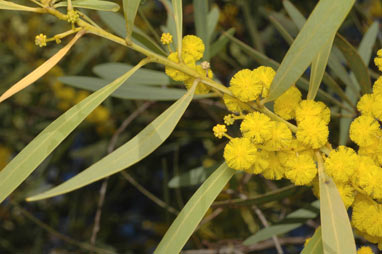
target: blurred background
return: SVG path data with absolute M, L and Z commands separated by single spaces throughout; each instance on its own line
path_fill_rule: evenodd
M 69 194 L 46 200 L 31 203 L 25 202 L 25 197 L 38 193 L 69 179 L 130 139 L 173 103 L 173 99 L 154 100 L 109 98 L 80 125 L 0 207 L 0 253 L 43 253 L 56 254 L 79 253 L 151 253 L 175 217 L 200 184 L 222 160 L 222 150 L 226 142 L 214 138 L 211 129 L 217 123 L 221 123 L 226 111 L 221 101 L 213 98 L 196 99 L 188 109 L 172 135 L 159 149 L 139 163 L 120 173 Z M 40 132 L 51 122 L 90 93 L 62 83 L 57 77 L 78 75 L 96 77 L 93 70 L 97 66 L 104 63 L 117 62 L 134 65 L 141 59 L 141 55 L 114 43 L 92 35 L 85 35 L 62 61 L 40 80 L 0 105 L 0 170 Z M 60 46 L 50 42 L 45 48 L 36 47 L 34 37 L 42 32 L 50 37 L 71 28 L 66 22 L 59 21 L 53 16 L 22 12 L 0 10 L 0 94 L 41 64 L 70 40 L 65 38 Z M 289 46 L 287 42 L 277 30 L 272 19 L 284 25 L 293 37 L 299 32 L 287 15 L 280 0 L 229 0 L 209 1 L 210 8 L 217 11 L 218 19 L 213 41 L 221 39 L 223 31 L 234 32 L 235 37 L 280 63 Z M 264 226 L 258 216 L 246 206 L 234 207 L 227 203 L 210 208 L 204 220 L 186 246 L 187 250 L 233 248 L 241 251 L 231 253 L 276 253 L 273 242 L 269 240 L 247 248 L 241 242 Z M 259 65 L 236 44 L 227 40 L 210 60 L 215 77 L 226 85 L 234 73 L 243 68 L 254 68 Z M 375 20 L 382 21 L 382 1 L 378 0 L 358 1 L 340 31 L 354 46 L 358 45 L 368 27 Z M 276 223 L 292 212 L 316 200 L 309 188 L 293 188 L 284 193 L 282 199 L 270 200 L 258 206 L 269 224 Z M 290 185 L 287 181 L 270 182 L 259 176 L 237 174 L 220 195 L 217 200 L 234 199 L 244 193 L 249 196 L 259 195 Z M 163 1 L 152 0 L 142 0 L 135 25 L 156 41 L 168 19 Z M 281 238 L 285 253 L 299 253 L 306 238 L 312 235 L 319 222 L 317 218 L 308 220 L 301 226 Z M 185 34 L 195 34 L 193 1 L 188 0 L 184 2 L 184 24 Z M 83 10 L 88 16 L 105 29 L 113 32 L 113 28 L 107 25 L 99 11 Z M 292 1 L 306 17 L 311 12 L 317 1 Z M 192 170 L 197 176 L 193 182 L 182 181 L 181 175 Z M 162 66 L 151 64 L 146 68 L 162 71 Z M 14 2 L 31 6 L 31 2 L 18 0 Z M 381 35 L 376 44 L 379 49 L 382 45 Z M 216 253 L 188 251 L 188 253 Z M 168 85 L 175 86 L 179 85 L 170 81 Z M 331 133 L 332 139 L 337 133 Z

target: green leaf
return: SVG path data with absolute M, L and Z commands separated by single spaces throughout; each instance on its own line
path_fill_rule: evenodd
M 172 4 L 174 12 L 175 25 L 176 25 L 177 50 L 179 53 L 182 52 L 182 48 L 183 28 L 183 15 L 182 0 L 172 0 Z
M 234 206 L 244 206 L 259 205 L 270 202 L 278 200 L 280 200 L 291 195 L 295 193 L 298 189 L 295 185 L 290 185 L 264 194 L 253 197 L 249 197 L 245 200 L 241 199 L 234 199 L 230 200 L 218 201 L 213 203 L 213 207 Z
M 229 168 L 224 162 L 203 184 L 196 192 L 187 203 L 170 227 L 154 252 L 156 254 L 180 253 L 181 250 L 191 236 L 193 232 L 200 222 L 210 206 L 215 199 L 234 174 L 234 170 Z
M 351 226 L 348 215 L 340 195 L 332 179 L 325 174 L 323 170 L 319 171 L 320 199 L 321 204 L 320 207 L 320 212 L 322 233 L 322 237 L 324 252 L 325 254 L 334 253 L 356 254 L 356 246 Z
M 339 35 L 337 35 L 334 42 L 336 44 L 337 48 L 341 50 L 347 61 L 350 68 L 354 74 L 357 79 L 363 93 L 370 93 L 371 91 L 371 83 L 369 74 L 368 69 L 364 61 L 357 51 L 346 39 Z
M 173 177 L 168 183 L 168 187 L 171 188 L 188 187 L 197 185 L 203 182 L 209 176 L 215 171 L 216 167 L 212 167 L 206 168 L 202 167 L 198 167 L 184 173 L 180 175 Z
M 196 87 L 194 85 L 186 94 L 165 111 L 133 138 L 113 152 L 109 154 L 96 163 L 91 166 L 72 178 L 58 186 L 52 189 L 37 195 L 28 198 L 27 201 L 34 201 L 52 197 L 73 191 L 94 182 L 119 172 L 138 162 L 150 154 L 166 140 L 172 132 L 191 101 Z
M 213 34 L 217 25 L 219 20 L 220 12 L 218 7 L 214 6 L 208 14 L 207 17 L 207 35 L 209 39 L 209 42 L 211 42 Z
M 205 49 L 204 60 L 209 60 L 205 57 L 207 57 L 209 50 L 209 46 L 208 25 L 207 19 L 208 11 L 208 1 L 202 0 L 193 0 L 194 10 L 194 16 L 196 35 L 201 38 L 205 45 Z
M 293 39 L 291 35 L 288 32 L 275 17 L 271 16 L 268 17 L 272 24 L 284 39 L 290 46 L 293 42 Z
M 158 71 L 147 69 L 141 68 L 131 76 L 127 82 L 136 85 L 166 85 L 170 84 L 170 80 L 168 76 L 162 71 Z M 94 73 L 104 79 L 108 80 L 112 80 L 124 73 L 130 70 L 133 66 L 129 64 L 123 63 L 105 63 L 97 65 L 92 69 Z
M 34 12 L 38 9 L 36 8 L 21 5 L 8 1 L 0 0 L 0 11 L 1 9 L 5 10 L 9 10 L 24 11 Z
M 101 19 L 111 30 L 119 36 L 125 38 L 127 35 L 126 28 L 125 24 L 126 24 L 125 20 L 123 16 L 117 13 L 105 12 L 98 12 Z M 150 49 L 155 52 L 162 55 L 166 54 L 164 50 L 153 40 L 147 35 L 137 27 L 133 27 L 132 40 L 135 43 L 147 49 Z
M 120 8 L 120 6 L 116 3 L 110 1 L 96 0 L 72 0 L 71 2 L 73 7 L 79 8 L 90 9 L 96 10 L 103 11 L 117 12 Z M 63 1 L 54 5 L 55 8 L 64 7 L 68 6 L 67 5 L 67 1 Z
M 229 41 L 229 38 L 224 34 L 222 34 L 211 46 L 210 58 L 214 57 L 214 56 L 220 52 L 225 48 Z M 233 36 L 235 32 L 235 28 L 231 28 L 225 32 L 227 34 L 231 36 Z
M 333 44 L 334 36 L 333 38 L 329 40 L 319 52 L 312 62 L 310 79 L 309 82 L 309 88 L 307 96 L 308 101 L 309 100 L 313 100 L 316 96 L 323 77 L 325 72 L 331 50 Z
M 379 24 L 377 21 L 372 24 L 363 37 L 359 46 L 358 52 L 361 57 L 368 67 L 368 65 L 370 60 L 373 47 L 377 38 L 378 33 L 379 29 Z M 339 145 L 346 145 L 348 139 L 349 129 L 352 119 L 350 118 L 340 118 L 340 122 Z M 346 87 L 345 93 L 355 105 L 359 98 L 359 86 L 357 86 L 355 91 L 349 87 Z M 351 74 L 351 77 L 354 82 L 357 83 L 354 74 Z M 347 113 L 342 110 L 341 111 L 342 115 Z
M 292 19 L 294 23 L 295 23 L 299 30 L 301 30 L 306 21 L 306 19 L 296 7 L 288 0 L 287 0 L 282 1 L 282 2 L 288 14 Z
M 244 241 L 244 245 L 252 245 L 264 240 L 268 239 L 275 235 L 279 235 L 290 231 L 297 228 L 303 224 L 303 223 L 309 219 L 314 219 L 318 214 L 319 204 L 318 200 L 310 204 L 310 207 L 298 209 L 298 210 L 286 216 L 286 218 L 276 224 L 260 230 L 254 235 L 248 238 Z
M 173 15 L 174 11 L 172 4 L 170 0 L 162 0 L 161 2 L 165 7 L 167 14 L 166 26 L 162 26 L 161 28 L 162 32 L 167 32 L 174 36 L 176 35 L 176 26 L 174 14 Z M 173 45 L 174 43 L 175 48 L 177 48 L 177 40 L 173 40 Z
M 127 38 L 130 38 L 132 34 L 134 25 L 135 18 L 138 10 L 139 5 L 141 0 L 123 0 L 123 7 L 126 24 Z
M 139 85 L 133 85 L 133 82 L 126 81 L 123 86 L 122 86 L 112 93 L 111 96 L 122 99 L 145 100 L 154 100 L 163 101 L 176 100 L 183 96 L 186 92 L 186 90 L 173 88 L 148 86 L 137 84 Z M 78 88 L 83 89 L 90 91 L 95 91 L 105 86 L 109 81 L 107 80 L 92 77 L 80 76 L 65 76 L 58 79 L 65 84 Z M 201 96 L 205 98 L 207 96 Z
M 302 251 L 301 254 L 321 254 L 325 253 L 323 251 L 322 237 L 321 228 L 320 226 L 319 228 L 317 228 L 314 234 L 308 243 Z
M 270 88 L 269 95 L 266 101 L 270 101 L 274 100 L 287 90 L 291 86 L 296 82 L 306 69 L 320 50 L 335 34 L 356 0 L 339 0 L 335 1 L 327 0 L 321 0 L 318 3 L 305 24 L 291 46 L 283 60 L 277 72 Z
M 46 128 L 21 151 L 0 173 L 0 203 L 24 181 L 49 154 L 101 103 L 120 86 L 138 69 L 143 65 L 139 64 L 133 69 L 103 88 L 92 94 L 76 105 L 74 106 L 54 121 Z

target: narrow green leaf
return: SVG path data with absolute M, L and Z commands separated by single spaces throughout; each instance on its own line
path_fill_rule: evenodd
M 213 34 L 218 23 L 220 14 L 219 8 L 215 6 L 213 6 L 207 16 L 207 35 L 209 39 L 210 43 L 211 42 Z
M 1 0 L 0 1 L 0 11 L 1 9 L 6 10 L 25 11 L 33 12 L 37 12 L 37 8 L 30 7 L 22 5 L 17 4 L 9 1 Z
M 291 35 L 288 32 L 275 17 L 271 16 L 268 17 L 272 24 L 284 39 L 290 46 L 293 42 L 293 39 Z
M 179 57 L 182 51 L 182 47 L 183 29 L 183 15 L 182 0 L 172 0 L 172 4 L 174 12 L 174 17 L 176 26 L 177 48 L 178 53 L 179 51 Z
M 318 228 L 317 228 L 314 234 L 308 243 L 302 251 L 301 254 L 321 254 L 325 253 L 323 251 L 322 236 L 321 227 L 320 227 Z
M 290 231 L 297 228 L 303 224 L 303 223 L 309 219 L 313 219 L 317 217 L 318 213 L 319 205 L 319 201 L 317 200 L 310 204 L 310 207 L 304 208 L 299 209 L 286 216 L 286 218 L 276 224 L 260 230 L 254 235 L 248 238 L 244 241 L 244 245 L 252 245 L 264 240 L 271 238 L 273 236 L 282 234 Z
M 201 38 L 205 45 L 205 51 L 204 60 L 208 54 L 209 50 L 209 44 L 208 27 L 207 22 L 208 8 L 208 1 L 204 0 L 193 0 L 194 16 L 196 35 Z
M 147 69 L 141 68 L 131 76 L 127 82 L 136 85 L 166 85 L 170 84 L 170 80 L 168 76 L 162 71 L 158 71 Z M 130 70 L 133 66 L 129 64 L 123 63 L 105 63 L 97 65 L 92 69 L 94 73 L 104 79 L 109 80 L 113 80 L 117 77 Z
M 356 254 L 356 246 L 351 226 L 348 215 L 340 195 L 332 179 L 324 173 L 323 169 L 319 171 L 320 199 L 321 204 L 320 207 L 320 212 L 322 232 L 322 237 L 324 252 L 325 254 L 336 253 Z
M 103 158 L 99 161 L 72 178 L 56 187 L 40 194 L 28 198 L 27 201 L 34 201 L 48 198 L 70 192 L 77 189 L 121 171 L 138 162 L 150 154 L 166 140 L 172 132 L 191 101 L 196 87 L 194 85 L 186 94 L 165 111 L 133 138 L 113 152 Z
M 120 8 L 120 6 L 116 3 L 110 1 L 98 0 L 72 0 L 71 2 L 73 7 L 79 8 L 90 9 L 96 10 L 103 11 L 117 12 Z M 67 1 L 63 1 L 54 5 L 55 8 L 63 7 L 67 7 Z
M 126 29 L 126 24 L 125 20 L 122 15 L 117 13 L 105 12 L 98 12 L 101 19 L 111 30 L 119 36 L 125 38 L 127 34 Z M 162 55 L 166 54 L 164 50 L 153 40 L 146 34 L 137 27 L 133 27 L 132 40 L 135 43 L 147 49 L 150 49 L 155 52 Z
M 154 252 L 156 254 L 180 253 L 181 250 L 191 236 L 193 232 L 200 222 L 212 203 L 234 174 L 234 170 L 229 168 L 224 162 L 203 184 L 196 192 L 187 203 L 170 227 Z
M 358 52 L 361 57 L 366 65 L 368 66 L 370 61 L 372 50 L 378 35 L 379 28 L 379 24 L 376 20 L 370 27 L 367 31 L 362 39 L 358 49 Z M 349 129 L 352 119 L 350 118 L 340 118 L 340 122 L 339 145 L 346 145 L 348 139 Z M 349 87 L 346 87 L 345 93 L 355 105 L 359 98 L 359 86 L 357 86 L 355 91 Z M 353 73 L 351 75 L 352 82 L 357 83 L 356 79 Z M 341 111 L 342 115 L 347 113 L 342 110 Z
M 119 87 L 116 91 L 111 94 L 111 96 L 122 99 L 137 100 L 169 101 L 178 99 L 183 96 L 186 92 L 186 90 L 182 89 L 162 87 L 157 87 L 141 85 L 139 84 L 137 85 L 133 82 L 126 81 L 123 86 Z M 110 81 L 106 80 L 92 77 L 80 76 L 65 76 L 58 79 L 65 84 L 78 88 L 83 89 L 90 91 L 96 91 L 100 89 L 106 85 Z
M 329 40 L 319 52 L 312 62 L 310 79 L 309 82 L 309 88 L 307 96 L 308 101 L 309 100 L 313 100 L 316 96 L 323 77 L 325 72 L 331 50 L 333 44 L 334 36 L 333 38 Z
M 223 34 L 211 45 L 210 54 L 210 58 L 214 57 L 214 56 L 220 52 L 225 48 L 229 41 L 229 38 L 224 34 Z M 235 32 L 235 28 L 231 28 L 225 32 L 227 34 L 231 36 L 231 37 L 233 36 Z
M 202 167 L 198 167 L 190 170 L 180 175 L 173 177 L 168 183 L 168 187 L 170 188 L 174 188 L 185 187 L 194 186 L 203 183 L 205 179 L 207 179 L 216 169 L 216 167 L 212 167 L 206 168 Z
M 306 19 L 296 7 L 288 0 L 284 0 L 283 2 L 282 0 L 283 5 L 286 10 L 288 14 L 292 19 L 294 23 L 295 23 L 299 30 L 301 30 L 306 21 Z
M 269 95 L 266 100 L 270 101 L 274 100 L 287 90 L 291 86 L 296 82 L 306 69 L 320 50 L 335 34 L 355 2 L 355 0 L 339 0 L 335 1 L 327 0 L 320 0 L 291 46 L 283 60 L 277 72 L 270 88 Z
M 339 35 L 337 35 L 334 42 L 344 55 L 347 60 L 349 66 L 352 71 L 357 79 L 363 93 L 370 93 L 371 91 L 371 83 L 369 74 L 368 69 L 364 61 L 358 53 L 356 49 L 343 37 Z
M 0 203 L 24 181 L 49 154 L 100 104 L 121 85 L 138 69 L 143 65 L 143 63 L 138 65 L 125 74 L 108 85 L 94 93 L 70 109 L 54 121 L 46 128 L 19 153 L 0 173 Z
M 176 26 L 174 14 L 174 9 L 170 0 L 162 0 L 161 2 L 165 7 L 167 14 L 166 26 L 162 26 L 161 28 L 162 32 L 167 32 L 171 34 L 172 36 L 176 36 L 177 27 Z M 175 48 L 177 48 L 177 40 L 173 40 L 173 45 L 174 43 Z
M 123 7 L 126 24 L 127 38 L 131 39 L 130 38 L 131 36 L 133 31 L 134 23 L 135 19 L 141 0 L 123 0 Z

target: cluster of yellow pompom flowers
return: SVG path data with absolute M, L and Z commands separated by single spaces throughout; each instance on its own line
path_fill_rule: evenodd
M 301 92 L 294 86 L 288 89 L 285 93 L 275 100 L 273 105 L 274 113 L 267 110 L 261 110 L 261 100 L 267 97 L 270 86 L 275 75 L 275 71 L 271 67 L 261 66 L 253 70 L 245 69 L 238 72 L 232 77 L 229 88 L 234 96 L 224 95 L 223 99 L 228 110 L 233 113 L 224 117 L 224 124 L 218 124 L 212 129 L 217 138 L 227 137 L 229 141 L 224 150 L 224 158 L 228 166 L 234 169 L 254 174 L 262 174 L 266 179 L 275 180 L 286 178 L 296 185 L 312 186 L 315 195 L 319 198 L 319 192 L 317 162 L 315 151 L 324 150 L 328 153 L 324 158 L 325 173 L 333 178 L 346 208 L 352 207 L 352 224 L 358 234 L 373 243 L 377 243 L 382 249 L 382 191 L 382 131 L 380 123 L 382 119 L 382 76 L 375 82 L 373 88 L 373 93 L 363 95 L 357 105 L 360 114 L 350 125 L 350 138 L 358 147 L 358 152 L 347 146 L 340 146 L 334 150 L 328 142 L 330 114 L 329 108 L 322 102 L 310 100 L 303 100 Z M 227 134 L 227 126 L 233 125 L 236 121 L 240 121 L 241 137 L 232 137 Z M 382 49 L 375 60 L 376 65 L 382 70 Z

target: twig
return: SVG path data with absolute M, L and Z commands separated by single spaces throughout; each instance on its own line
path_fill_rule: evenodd
M 98 202 L 97 207 L 96 216 L 95 214 L 94 224 L 91 237 L 89 242 L 93 245 L 95 245 L 97 235 L 100 229 L 100 222 L 102 213 L 102 209 L 107 191 L 108 181 L 108 176 L 103 182 L 100 189 L 100 193 Z M 153 104 L 153 102 L 146 102 L 136 110 L 126 119 L 125 119 L 121 125 L 113 135 L 109 144 L 107 153 L 108 151 L 109 155 L 114 150 L 119 136 L 133 120 L 149 107 L 149 106 Z
M 115 252 L 108 250 L 96 247 L 93 246 L 73 239 L 57 231 L 53 228 L 48 225 L 37 218 L 32 214 L 26 210 L 16 203 L 12 201 L 11 203 L 27 218 L 47 232 L 52 235 L 65 242 L 74 246 L 76 246 L 84 250 L 90 251 L 103 254 L 115 254 Z
M 161 207 L 165 209 L 169 212 L 175 215 L 178 215 L 179 213 L 176 209 L 168 205 L 168 204 L 157 197 L 141 185 L 131 176 L 126 172 L 122 170 L 121 175 L 139 191 L 144 195 L 151 200 L 156 204 Z

